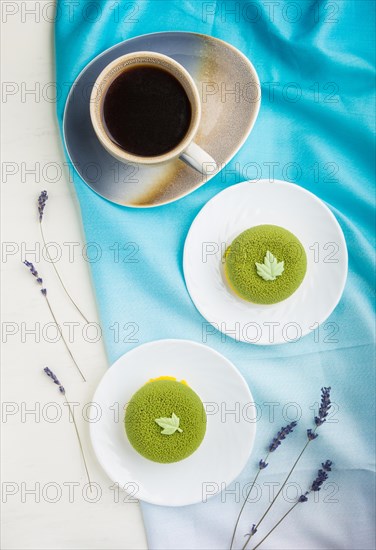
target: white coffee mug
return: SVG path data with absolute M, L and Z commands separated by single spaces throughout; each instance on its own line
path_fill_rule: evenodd
M 96 80 L 90 97 L 90 114 L 93 127 L 98 138 L 107 151 L 117 159 L 121 161 L 149 165 L 154 165 L 168 162 L 178 157 L 191 167 L 205 175 L 212 174 L 216 163 L 212 157 L 198 145 L 194 141 L 201 119 L 201 103 L 199 93 L 193 79 L 186 69 L 170 57 L 154 52 L 141 51 L 121 56 L 105 67 Z M 147 65 L 160 67 L 174 76 L 184 88 L 191 105 L 191 121 L 187 132 L 182 140 L 171 150 L 166 153 L 156 156 L 141 156 L 133 154 L 123 149 L 111 140 L 103 120 L 103 104 L 108 88 L 119 75 L 130 66 Z

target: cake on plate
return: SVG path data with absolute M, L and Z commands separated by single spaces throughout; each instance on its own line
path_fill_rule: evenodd
M 288 230 L 276 225 L 259 225 L 244 231 L 238 235 L 226 250 L 224 259 L 225 263 L 224 268 L 226 278 L 230 287 L 237 295 L 243 299 L 256 304 L 273 304 L 283 301 L 293 294 L 300 286 L 305 276 L 307 268 L 307 257 L 303 246 L 297 237 Z
M 162 463 L 171 463 L 183 460 L 195 452 L 202 442 L 206 431 L 206 413 L 202 402 L 198 395 L 191 389 L 185 381 L 178 381 L 173 377 L 166 376 L 150 380 L 137 391 L 132 397 L 126 408 L 125 417 L 125 429 L 129 441 L 136 451 L 144 457 L 152 461 Z

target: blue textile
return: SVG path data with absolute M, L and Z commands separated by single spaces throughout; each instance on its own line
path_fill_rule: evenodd
M 303 415 L 298 428 L 272 457 L 268 468 L 260 475 L 261 500 L 247 505 L 236 546 L 241 548 L 245 535 L 264 510 L 271 482 L 280 483 L 304 441 L 306 428 L 312 426 L 312 405 L 320 399 L 320 387 L 332 385 L 332 398 L 336 405 L 330 421 L 320 429 L 320 437 L 311 444 L 291 479 L 305 489 L 323 459 L 331 458 L 335 463 L 330 485 L 320 492 L 320 503 L 313 500 L 299 506 L 262 546 L 266 549 L 374 549 L 374 434 L 373 275 L 374 271 L 373 220 L 374 35 L 375 2 L 369 0 L 272 2 L 248 1 L 143 0 L 135 2 L 59 1 L 56 25 L 57 83 L 64 92 L 57 103 L 60 125 L 68 86 L 89 61 L 108 47 L 140 34 L 169 30 L 192 31 L 212 35 L 230 42 L 252 60 L 261 79 L 263 99 L 259 116 L 252 134 L 228 167 L 236 172 L 224 181 L 220 174 L 197 191 L 173 204 L 152 209 L 132 209 L 114 205 L 93 193 L 77 176 L 75 180 L 87 241 L 99 243 L 103 252 L 102 259 L 91 266 L 110 363 L 139 343 L 164 338 L 182 338 L 201 341 L 203 320 L 189 298 L 182 273 L 182 249 L 189 226 L 203 205 L 224 187 L 246 179 L 240 168 L 251 160 L 258 167 L 253 177 L 269 178 L 272 168 L 276 179 L 289 179 L 318 195 L 333 210 L 345 234 L 349 251 L 349 275 L 343 298 L 326 325 L 295 343 L 265 347 L 238 343 L 228 338 L 224 343 L 219 332 L 209 337 L 206 343 L 228 357 L 244 375 L 262 412 L 254 452 L 246 471 L 228 491 L 200 505 L 172 509 L 142 504 L 150 549 L 227 549 L 240 504 L 238 491 L 251 480 L 268 441 L 296 412 Z M 260 537 L 287 508 L 295 493 L 292 484 L 260 529 Z M 113 244 L 138 243 L 137 263 L 122 261 L 131 250 L 120 250 L 120 261 L 114 260 Z M 127 323 L 138 323 L 138 332 L 130 339 L 130 328 L 121 329 Z M 120 325 L 120 338 L 114 338 L 113 324 Z

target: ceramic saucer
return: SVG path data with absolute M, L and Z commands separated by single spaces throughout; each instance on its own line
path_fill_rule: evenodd
M 209 347 L 186 340 L 160 340 L 139 346 L 118 359 L 104 375 L 92 400 L 101 411 L 101 420 L 90 424 L 91 440 L 98 460 L 110 478 L 117 483 L 135 498 L 159 505 L 180 506 L 200 502 L 218 493 L 236 478 L 244 467 L 252 450 L 256 429 L 256 416 L 253 398 L 244 379 L 230 361 Z M 124 426 L 124 407 L 136 391 L 151 378 L 166 375 L 172 376 L 180 380 L 185 379 L 203 401 L 207 415 L 207 430 L 202 444 L 190 457 L 179 462 L 168 464 L 161 464 L 145 459 L 134 450 L 126 436 Z
M 262 180 L 257 182 L 244 182 L 228 188 L 218 194 L 205 205 L 194 220 L 185 242 L 183 267 L 187 288 L 194 303 L 202 315 L 220 331 L 237 340 L 250 343 L 267 345 L 296 341 L 316 328 L 327 319 L 338 303 L 344 290 L 347 274 L 348 258 L 346 244 L 342 231 L 334 215 L 315 195 L 296 185 L 287 182 Z M 257 305 L 243 300 L 230 290 L 223 272 L 223 256 L 226 249 L 237 235 L 246 229 L 261 224 L 279 225 L 291 231 L 303 244 L 307 257 L 307 271 L 301 286 L 288 299 L 273 305 Z
M 188 194 L 202 185 L 213 176 L 203 176 L 178 159 L 159 166 L 145 166 L 121 163 L 107 153 L 98 140 L 92 127 L 89 110 L 89 98 L 96 79 L 105 66 L 118 57 L 128 53 L 142 50 L 158 52 L 172 57 L 188 70 L 196 82 L 202 101 L 202 119 L 195 141 L 215 159 L 218 169 L 222 169 L 242 146 L 252 129 L 259 111 L 261 92 L 258 76 L 251 62 L 238 50 L 226 42 L 201 34 L 182 32 L 161 32 L 129 39 L 105 51 L 88 64 L 78 77 L 71 89 L 64 112 L 63 129 L 66 150 L 75 169 L 84 182 L 97 193 L 112 202 L 131 207 L 151 207 L 171 202 Z

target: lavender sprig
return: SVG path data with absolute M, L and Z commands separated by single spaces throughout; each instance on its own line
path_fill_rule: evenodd
M 68 291 L 62 279 L 56 266 L 56 262 L 53 261 L 49 253 L 44 234 L 42 221 L 43 221 L 44 210 L 48 199 L 48 195 L 46 189 L 39 194 L 38 200 L 39 224 L 42 239 L 49 261 L 52 265 L 63 289 L 67 296 L 70 300 L 78 312 L 87 323 L 89 323 L 89 321 L 78 306 Z
M 232 549 L 238 525 L 243 511 L 249 497 L 257 480 L 261 470 L 265 469 L 268 465 L 267 461 L 270 454 L 271 453 L 278 449 L 281 444 L 281 442 L 285 439 L 287 435 L 291 433 L 296 426 L 298 422 L 294 421 L 289 424 L 281 429 L 272 440 L 268 447 L 268 451 L 264 459 L 260 459 L 258 466 L 258 470 L 249 490 L 248 491 L 240 511 L 237 518 L 232 536 L 230 547 L 230 550 Z M 253 525 L 250 532 L 247 536 L 252 537 L 257 530 L 257 526 Z
M 85 456 L 82 444 L 77 425 L 75 419 L 73 411 L 68 400 L 67 399 L 65 390 L 55 374 L 47 367 L 45 366 L 44 371 L 53 381 L 59 388 L 60 393 L 64 396 L 66 404 L 67 404 L 69 411 L 71 417 L 73 422 L 80 449 L 84 464 L 85 469 L 89 484 L 90 490 L 92 493 L 92 484 L 89 473 Z
M 276 437 L 274 438 L 269 446 L 269 452 L 271 452 L 275 451 L 288 434 L 291 433 L 298 423 L 294 421 L 285 427 L 282 427 L 280 431 L 278 432 Z
M 298 504 L 307 502 L 310 493 L 320 491 L 321 487 L 328 477 L 328 473 L 327 472 L 331 471 L 332 461 L 328 460 L 324 463 L 322 463 L 322 469 L 319 469 L 316 477 L 312 483 L 308 491 L 301 495 L 294 504 L 282 517 L 276 524 L 264 537 L 252 550 L 256 550 L 266 539 L 282 522 L 292 511 Z
M 36 282 L 42 287 L 40 291 L 45 299 L 50 312 L 53 319 L 56 325 L 57 329 L 68 352 L 72 360 L 79 372 L 83 380 L 86 382 L 86 379 L 78 365 L 71 351 L 59 325 L 56 318 L 49 300 L 47 294 L 47 289 L 43 285 L 43 279 L 39 275 L 37 271 L 32 263 L 27 261 L 23 261 L 24 265 L 29 268 L 29 270 L 34 277 L 36 278 Z
M 40 194 L 38 198 L 38 206 L 39 218 L 39 222 L 42 222 L 44 210 L 46 203 L 48 199 L 48 195 L 46 190 L 43 190 Z
M 299 461 L 311 441 L 317 438 L 316 430 L 323 424 L 325 423 L 331 405 L 330 396 L 331 387 L 323 387 L 321 390 L 321 403 L 318 414 L 314 419 L 315 425 L 314 429 L 307 429 L 307 441 L 302 450 L 295 461 L 286 478 L 261 518 L 256 525 L 257 530 L 267 514 L 272 507 L 288 481 Z M 245 550 L 253 535 L 254 534 L 250 533 L 242 549 Z
M 317 427 L 321 426 L 326 420 L 328 414 L 331 407 L 331 403 L 330 396 L 331 387 L 323 387 L 321 390 L 322 393 L 321 398 L 321 402 L 318 414 L 319 415 L 315 417 L 315 423 Z
M 45 366 L 44 371 L 53 381 L 56 385 L 58 385 L 60 393 L 62 393 L 64 396 L 65 394 L 65 390 L 64 388 L 54 373 L 47 367 L 46 368 Z
M 307 429 L 307 436 L 309 441 L 312 441 L 318 437 L 318 433 L 317 435 L 312 429 Z

